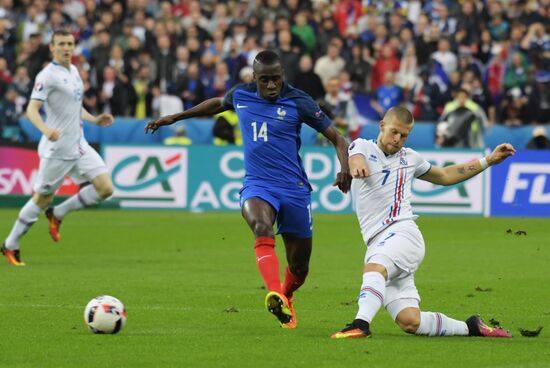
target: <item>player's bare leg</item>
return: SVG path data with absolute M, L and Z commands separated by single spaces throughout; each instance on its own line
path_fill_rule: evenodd
M 411 334 L 433 336 L 472 336 L 495 337 L 512 337 L 511 334 L 500 328 L 495 327 L 493 328 L 486 325 L 479 316 L 472 316 L 465 321 L 461 321 L 450 318 L 442 313 L 434 312 L 421 312 L 420 309 L 410 307 L 402 310 L 397 316 L 395 321 L 403 331 Z
M 275 221 L 275 212 L 270 204 L 259 198 L 249 198 L 243 205 L 242 214 L 253 233 L 255 238 L 254 246 L 256 257 L 256 262 L 268 291 L 265 301 L 265 305 L 269 312 L 275 315 L 282 325 L 291 321 L 292 317 L 287 298 L 283 295 L 281 285 L 279 271 L 279 262 L 275 250 L 275 235 L 273 231 L 273 225 Z
M 60 226 L 63 218 L 70 212 L 82 209 L 82 208 L 94 205 L 111 196 L 114 190 L 110 176 L 106 173 L 102 173 L 97 176 L 91 181 L 91 185 L 86 186 L 77 193 L 59 205 L 53 208 L 48 208 L 45 213 L 49 223 L 49 233 L 54 241 L 59 241 L 61 237 L 59 231 Z

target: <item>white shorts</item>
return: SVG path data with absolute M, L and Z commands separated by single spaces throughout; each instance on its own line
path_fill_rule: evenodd
M 388 281 L 386 285 L 386 294 L 384 300 L 384 306 L 387 308 L 390 303 L 400 299 L 413 299 L 420 303 L 420 297 L 414 282 L 414 273 L 420 265 L 424 257 L 425 251 L 424 241 L 422 235 L 415 222 L 411 220 L 405 220 L 407 221 L 397 222 L 378 234 L 369 242 L 367 251 L 365 257 L 365 265 L 371 261 L 384 265 L 388 272 Z
M 43 195 L 47 195 L 55 193 L 62 184 L 65 176 L 70 176 L 74 181 L 77 184 L 92 180 L 101 174 L 109 172 L 103 160 L 97 152 L 92 147 L 87 146 L 83 155 L 79 158 L 75 160 L 65 160 L 53 158 L 41 158 L 38 172 L 34 186 L 34 191 Z

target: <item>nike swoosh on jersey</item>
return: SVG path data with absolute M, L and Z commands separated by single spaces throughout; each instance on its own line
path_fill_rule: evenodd
M 249 106 L 245 105 L 240 105 L 238 102 L 236 106 L 238 108 L 246 108 Z

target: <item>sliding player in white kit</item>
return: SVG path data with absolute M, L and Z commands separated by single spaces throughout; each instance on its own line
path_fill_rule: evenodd
M 37 75 L 27 110 L 27 116 L 31 121 L 43 134 L 38 147 L 40 165 L 34 186 L 34 192 L 31 199 L 24 205 L 10 233 L 2 245 L 1 252 L 13 266 L 24 266 L 19 249 L 19 240 L 37 220 L 41 212 L 46 209 L 46 213 L 49 223 L 49 231 L 53 241 L 60 241 L 59 228 L 61 221 L 67 213 L 98 203 L 112 194 L 113 186 L 105 164 L 97 152 L 89 146 L 83 135 L 82 118 L 101 126 L 110 126 L 114 118 L 108 114 L 102 114 L 96 117 L 92 115 L 82 107 L 83 85 L 76 67 L 71 64 L 76 41 L 70 32 L 62 30 L 54 32 L 50 45 L 53 60 Z M 67 174 L 78 182 L 90 181 L 91 185 L 86 186 L 76 194 L 54 208 L 48 208 L 56 191 L 61 185 Z M 47 117 L 45 123 L 38 111 L 44 105 Z
M 509 333 L 499 328 L 491 328 L 484 323 L 479 316 L 472 316 L 465 321 L 454 320 L 438 312 L 421 312 L 419 294 L 414 282 L 414 274 L 423 260 L 425 249 L 423 237 L 414 220 L 418 217 L 413 214 L 410 202 L 411 196 L 411 182 L 414 177 L 439 185 L 453 185 L 477 175 L 489 166 L 498 164 L 508 157 L 515 154 L 515 150 L 511 144 L 501 144 L 489 155 L 477 161 L 440 168 L 433 166 L 412 149 L 403 147 L 413 125 L 413 117 L 409 111 L 401 107 L 394 107 L 387 112 L 380 124 L 380 132 L 377 140 L 356 139 L 349 147 L 349 165 L 353 179 L 351 189 L 353 203 L 367 249 L 364 261 L 363 280 L 358 300 L 359 310 L 354 321 L 330 337 L 337 339 L 371 337 L 370 324 L 382 304 L 400 328 L 408 333 L 419 335 L 438 336 L 464 335 L 494 337 L 512 337 Z

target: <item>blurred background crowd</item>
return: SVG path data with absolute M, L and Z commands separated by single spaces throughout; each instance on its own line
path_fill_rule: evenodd
M 304 90 L 320 103 L 343 133 L 355 139 L 363 125 L 374 122 L 390 107 L 400 104 L 409 107 L 416 120 L 437 123 L 439 144 L 444 144 L 455 119 L 469 121 L 470 132 L 499 124 L 510 126 L 550 124 L 550 0 L 464 0 L 460 1 L 316 0 L 201 1 L 99 0 L 0 0 L 0 119 L 3 138 L 11 138 L 9 127 L 15 127 L 27 104 L 35 76 L 49 60 L 48 44 L 54 31 L 63 28 L 71 30 L 78 42 L 73 62 L 80 71 L 85 90 L 84 107 L 93 114 L 101 112 L 141 119 L 192 107 L 206 98 L 224 95 L 235 83 L 252 81 L 251 62 L 261 49 L 274 49 L 280 54 L 288 83 Z

